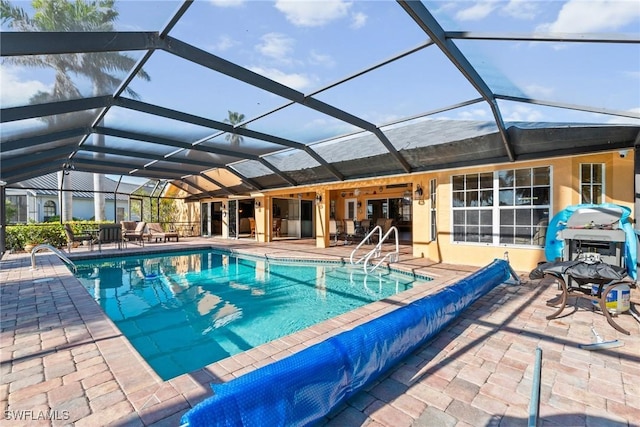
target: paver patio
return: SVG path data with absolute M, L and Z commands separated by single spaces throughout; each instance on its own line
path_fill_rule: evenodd
M 431 341 L 423 345 L 387 373 L 319 423 L 330 426 L 452 426 L 527 425 L 536 347 L 543 349 L 540 409 L 541 425 L 584 426 L 637 425 L 640 418 L 640 325 L 630 314 L 621 315 L 617 321 L 632 333 L 629 337 L 611 328 L 601 314 L 591 312 L 587 304 L 569 315 L 549 321 L 545 318 L 552 310 L 544 304 L 558 293 L 556 286 L 529 280 L 524 272 L 522 285 L 501 285 L 475 303 Z M 426 288 L 411 289 L 393 298 L 370 305 L 168 381 L 162 381 L 144 361 L 56 255 L 44 253 L 37 255 L 37 270 L 30 270 L 30 258 L 25 254 L 6 254 L 0 263 L 0 315 L 2 323 L 0 341 L 2 425 L 55 425 L 100 426 L 104 425 L 159 426 L 179 425 L 180 415 L 212 393 L 209 384 L 229 380 L 291 354 L 335 334 L 376 317 L 398 306 L 429 294 L 473 272 L 474 268 L 437 264 L 425 259 L 413 259 L 406 250 L 397 267 L 430 274 L 435 280 Z M 287 241 L 260 245 L 252 242 L 192 238 L 183 242 L 150 244 L 125 250 L 153 250 L 200 245 L 228 246 L 239 252 L 281 257 L 348 258 L 351 247 L 316 248 L 308 241 Z M 579 344 L 593 342 L 592 327 L 606 340 L 618 339 L 624 346 L 607 350 L 591 351 L 580 349 Z M 632 290 L 632 300 L 640 303 L 639 290 Z M 87 252 L 73 250 L 72 256 L 87 256 Z

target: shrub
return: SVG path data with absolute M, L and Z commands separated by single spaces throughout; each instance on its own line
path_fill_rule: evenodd
M 6 228 L 6 239 L 7 249 L 15 251 L 24 250 L 25 245 L 30 244 L 40 244 L 47 243 L 58 248 L 66 246 L 67 240 L 63 225 L 59 223 L 33 223 L 35 224 L 17 225 L 8 225 Z M 83 230 L 97 228 L 98 224 L 94 222 L 81 221 L 79 222 L 70 222 L 71 227 L 74 234 L 82 234 Z

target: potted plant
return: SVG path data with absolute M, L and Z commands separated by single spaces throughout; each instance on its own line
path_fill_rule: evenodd
M 25 229 L 24 240 L 24 249 L 26 252 L 30 252 L 39 244 L 43 243 L 43 239 L 40 234 L 40 230 L 35 226 L 31 225 L 27 225 Z
M 35 247 L 41 243 L 39 240 L 35 239 L 31 239 L 27 240 L 24 246 L 24 250 L 27 252 L 31 252 Z

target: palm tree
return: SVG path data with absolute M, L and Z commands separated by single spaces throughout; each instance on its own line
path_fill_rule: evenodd
M 245 115 L 237 112 L 228 111 L 228 118 L 225 119 L 224 122 L 235 126 L 238 124 L 243 122 L 245 118 Z M 228 133 L 225 138 L 226 140 L 230 142 L 232 147 L 238 147 L 243 140 L 242 136 L 235 133 Z M 243 125 L 239 127 L 246 127 Z
M 122 80 L 115 73 L 127 73 L 136 65 L 136 60 L 123 53 L 115 52 L 60 55 L 43 55 L 3 58 L 3 62 L 28 67 L 55 69 L 55 81 L 51 92 L 39 92 L 30 98 L 31 104 L 81 98 L 82 94 L 72 79 L 72 75 L 79 75 L 90 79 L 93 85 L 93 96 L 113 93 Z M 7 0 L 0 0 L 0 15 L 3 24 L 20 31 L 75 31 L 79 32 L 100 31 L 115 31 L 114 24 L 119 15 L 114 6 L 115 0 L 33 0 L 32 5 L 34 12 L 32 17 L 19 7 L 13 5 Z M 95 220 L 104 220 L 104 210 L 103 175 L 94 173 L 95 209 Z M 57 122 L 69 122 L 70 116 L 54 118 L 49 117 L 42 119 L 51 126 L 55 126 Z M 93 139 L 96 145 L 104 146 L 104 136 L 95 134 Z M 150 76 L 141 69 L 137 76 L 149 82 Z M 126 91 L 131 97 L 140 98 L 136 92 L 127 87 Z M 96 112 L 88 112 L 87 121 L 95 117 Z M 63 211 L 70 220 L 70 209 L 66 208 Z

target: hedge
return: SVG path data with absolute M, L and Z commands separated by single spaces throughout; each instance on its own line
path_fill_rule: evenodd
M 67 246 L 67 237 L 62 224 L 44 223 L 33 223 L 35 224 L 17 225 L 8 225 L 6 228 L 6 246 L 8 250 L 17 251 L 24 250 L 25 245 L 30 244 L 40 244 L 47 243 L 58 248 Z M 85 230 L 98 228 L 99 223 L 83 221 L 77 222 L 69 222 L 74 234 L 80 234 Z

